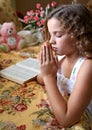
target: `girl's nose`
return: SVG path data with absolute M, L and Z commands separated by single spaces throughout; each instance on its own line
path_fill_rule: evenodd
M 49 41 L 50 43 L 51 44 L 55 44 L 55 41 L 51 36 Z

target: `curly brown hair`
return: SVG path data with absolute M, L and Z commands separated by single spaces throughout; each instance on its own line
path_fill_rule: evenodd
M 88 9 L 82 4 L 78 3 L 76 4 L 62 5 L 59 7 L 58 7 L 51 12 L 47 17 L 45 23 L 43 31 L 44 40 L 46 40 L 50 38 L 49 32 L 48 31 L 47 24 L 48 20 L 54 17 L 55 18 L 61 22 L 61 27 L 63 24 L 64 28 L 68 31 L 67 32 L 71 34 L 71 36 L 76 38 L 77 40 L 76 45 L 81 55 L 86 56 L 84 57 L 92 58 L 92 12 Z

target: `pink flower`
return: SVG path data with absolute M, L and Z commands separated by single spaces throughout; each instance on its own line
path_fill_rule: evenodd
M 37 3 L 36 6 L 37 9 L 40 9 L 41 8 L 41 4 L 39 3 Z
M 36 106 L 39 108 L 43 107 L 42 106 L 42 104 L 37 104 Z
M 44 17 L 44 13 L 46 12 L 42 11 L 40 13 L 41 18 L 42 17 Z
M 28 23 L 29 20 L 27 16 L 24 17 L 24 22 L 27 23 Z
M 47 4 L 47 9 L 50 9 L 50 4 Z
M 34 20 L 37 21 L 39 20 L 39 17 L 38 16 L 34 16 Z
M 54 1 L 51 3 L 52 7 L 56 7 L 56 2 Z
M 35 24 L 39 27 L 41 27 L 41 23 L 39 21 Z
M 38 108 L 44 107 L 49 108 L 50 108 L 50 106 L 47 102 L 46 100 L 42 99 L 40 103 L 36 105 Z
M 27 16 L 30 16 L 30 11 L 27 11 L 26 15 L 27 13 Z
M 40 14 L 41 11 L 40 10 L 36 10 L 35 12 L 36 14 Z
M 41 21 L 42 26 L 44 24 L 45 20 L 43 18 Z
M 30 15 L 34 15 L 34 11 L 32 10 L 30 10 Z
M 45 8 L 45 10 L 40 3 L 37 3 L 36 6 L 36 10 L 34 11 L 35 10 L 30 10 L 26 12 L 26 16 L 24 16 L 24 20 L 23 20 L 25 24 L 29 25 L 28 24 L 30 25 L 30 29 L 36 29 L 44 26 L 45 17 L 49 14 L 49 12 L 55 8 L 56 6 L 56 2 L 54 1 L 50 4 L 49 2 L 47 5 Z
M 15 110 L 22 112 L 23 111 L 27 110 L 27 106 L 25 104 L 21 103 L 20 103 L 15 106 Z
M 29 18 L 29 20 L 33 20 L 34 18 L 34 16 L 32 14 Z

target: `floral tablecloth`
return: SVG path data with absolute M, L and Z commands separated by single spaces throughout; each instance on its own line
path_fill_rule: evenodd
M 38 84 L 37 81 L 34 80 L 27 83 L 26 86 L 21 85 L 0 77 L 0 130 L 65 130 L 58 123 L 51 109 L 46 93 L 41 85 Z M 40 49 L 40 45 L 35 45 L 37 46 L 31 46 L 24 49 L 20 51 L 12 51 L 9 53 L 4 53 L 0 52 L 0 69 L 6 68 L 6 67 L 16 63 L 26 58 L 31 57 L 37 58 Z M 67 130 L 91 130 L 88 127 L 89 122 L 85 123 L 86 115 L 81 118 L 83 120 L 70 128 L 65 129 Z
M 48 103 L 46 93 L 43 89 L 41 85 L 40 85 L 34 80 L 30 82 L 27 83 L 26 86 L 23 86 L 8 80 L 0 77 L 0 130 L 41 130 L 45 129 L 46 123 L 47 125 L 48 120 L 51 120 L 50 116 L 53 117 L 53 113 L 51 112 L 50 107 Z M 9 53 L 4 53 L 0 52 L 0 68 L 2 69 L 7 67 L 20 61 L 26 59 L 24 58 L 32 57 L 37 58 L 40 49 L 40 45 L 36 45 L 38 46 L 32 46 L 24 49 L 20 51 L 12 51 Z M 50 122 L 52 123 L 56 122 L 54 120 Z

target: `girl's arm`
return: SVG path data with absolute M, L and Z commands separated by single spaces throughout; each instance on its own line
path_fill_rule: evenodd
M 46 46 L 42 48 L 40 57 L 41 61 L 40 59 L 41 72 L 45 86 L 45 88 L 47 92 L 50 103 L 54 113 L 58 121 L 61 125 L 65 127 L 69 127 L 78 121 L 88 105 L 92 97 L 92 60 L 85 60 L 85 61 L 82 66 L 78 74 L 77 79 L 75 84 L 74 89 L 68 100 L 68 102 L 66 102 L 61 94 L 58 89 L 57 84 L 55 77 L 57 72 L 57 66 L 55 61 L 51 52 L 51 50 L 49 46 Z
M 37 77 L 37 82 L 42 85 L 44 85 L 44 82 L 41 74 L 40 73 Z

